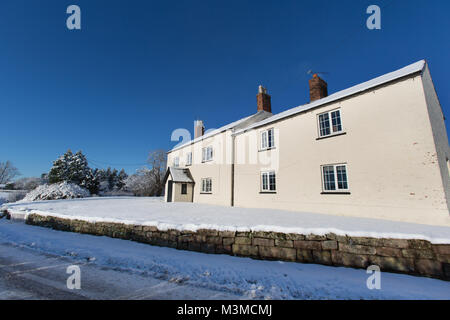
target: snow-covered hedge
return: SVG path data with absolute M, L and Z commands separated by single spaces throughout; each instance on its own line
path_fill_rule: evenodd
M 72 183 L 62 182 L 63 183 L 49 184 L 41 185 L 27 194 L 23 200 L 24 201 L 54 200 L 61 199 L 86 198 L 90 196 L 90 192 L 86 189 Z

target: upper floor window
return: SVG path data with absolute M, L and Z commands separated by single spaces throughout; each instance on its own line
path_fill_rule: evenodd
M 192 152 L 188 152 L 190 153 L 187 153 L 186 158 L 186 166 L 192 165 Z
M 202 151 L 202 162 L 211 161 L 213 158 L 213 150 L 212 146 L 208 146 L 210 147 L 203 148 Z
M 337 133 L 342 132 L 342 127 L 340 110 L 335 110 L 329 112 L 323 113 L 318 115 L 319 132 L 319 136 L 322 137 L 330 135 Z
M 212 193 L 212 179 L 210 178 L 204 178 L 200 181 L 202 182 L 201 187 L 201 192 L 204 193 Z
M 322 171 L 323 191 L 348 191 L 347 168 L 346 164 L 339 164 L 335 165 L 326 165 L 322 166 Z
M 179 167 L 179 157 L 175 157 L 173 162 L 173 166 L 175 167 Z
M 270 171 L 266 172 L 261 172 L 261 191 L 264 192 L 275 192 L 276 190 L 276 175 L 274 171 Z
M 275 146 L 274 131 L 274 129 L 272 128 L 261 132 L 261 150 L 264 150 L 272 148 Z

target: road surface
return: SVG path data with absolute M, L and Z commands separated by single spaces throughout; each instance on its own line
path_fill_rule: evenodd
M 75 262 L 69 258 L 43 253 L 30 249 L 8 244 L 0 244 L 0 299 L 61 299 L 65 300 L 82 299 L 237 299 L 241 297 L 226 293 L 182 284 L 167 280 L 162 280 L 121 270 L 116 270 L 99 266 L 87 261 L 85 263 Z M 71 274 L 66 273 L 67 267 L 75 264 L 79 266 L 81 271 L 81 289 L 68 289 L 66 283 Z

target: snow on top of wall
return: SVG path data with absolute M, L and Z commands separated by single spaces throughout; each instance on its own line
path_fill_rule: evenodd
M 128 224 L 137 224 L 156 227 L 161 230 L 167 230 L 171 229 L 196 231 L 200 229 L 213 229 L 221 231 L 265 231 L 289 233 L 324 235 L 330 233 L 341 235 L 382 238 L 413 239 L 420 239 L 427 240 L 433 243 L 450 243 L 450 227 L 434 226 L 365 218 L 361 218 L 302 212 L 295 212 L 271 209 L 257 209 L 217 206 L 193 203 L 166 203 L 160 198 L 112 197 L 110 198 L 93 198 L 19 203 L 7 204 L 6 207 L 11 214 L 24 215 L 34 213 L 64 218 L 76 219 L 94 222 L 112 222 Z
M 251 125 L 246 128 L 236 131 L 235 134 L 243 133 L 251 129 L 265 125 L 282 119 L 294 115 L 320 106 L 356 94 L 387 83 L 404 77 L 418 72 L 422 71 L 426 65 L 426 60 L 421 60 L 398 70 L 386 74 L 368 81 L 338 92 L 321 99 L 312 102 L 305 105 L 302 105 L 285 111 L 266 119 Z

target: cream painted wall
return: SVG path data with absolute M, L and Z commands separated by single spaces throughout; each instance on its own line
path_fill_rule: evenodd
M 254 164 L 237 160 L 235 171 L 235 205 L 245 207 L 272 208 L 351 216 L 377 218 L 408 222 L 450 226 L 450 219 L 433 137 L 425 101 L 421 75 L 387 85 L 283 120 L 236 136 L 236 152 L 241 158 L 244 151 L 246 159 L 251 159 L 272 156 L 274 163 L 269 165 L 261 165 L 261 159 Z M 337 194 L 329 195 L 322 194 L 321 165 L 346 162 L 350 195 Z M 318 134 L 317 114 L 339 108 L 345 134 L 316 141 Z M 277 177 L 277 194 L 260 194 L 260 172 L 266 168 L 276 169 Z M 258 152 L 257 132 L 271 127 L 275 129 L 277 141 L 275 150 Z
M 184 184 L 180 182 L 176 182 L 173 184 L 174 196 L 174 201 L 177 202 L 192 202 L 193 200 L 193 184 L 191 183 L 186 183 L 187 187 L 187 194 L 183 194 L 181 193 L 182 189 L 182 184 Z
M 228 130 L 198 142 L 173 151 L 168 154 L 168 165 L 173 166 L 174 157 L 179 157 L 180 161 L 180 167 L 187 167 L 190 171 L 195 183 L 194 190 L 194 202 L 222 205 L 231 205 L 231 153 L 226 151 L 231 149 L 231 131 Z M 212 178 L 212 194 L 201 194 L 201 178 Z M 202 147 L 213 146 L 213 160 L 208 162 L 202 163 Z M 186 166 L 186 157 L 188 152 L 193 152 L 192 165 Z

